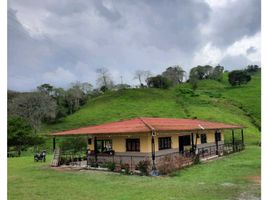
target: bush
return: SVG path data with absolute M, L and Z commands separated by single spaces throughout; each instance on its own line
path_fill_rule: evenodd
M 177 169 L 179 169 L 183 167 L 183 164 L 186 164 L 186 158 L 183 157 L 179 155 L 166 155 L 158 161 L 157 169 L 158 169 L 160 174 L 164 174 L 162 175 L 168 174 L 172 172 Z
M 143 175 L 149 175 L 149 173 L 150 161 L 148 160 L 142 160 L 141 162 L 140 160 L 136 167 L 141 173 Z
M 146 80 L 147 82 L 148 87 L 157 88 L 167 89 L 172 85 L 171 81 L 164 77 L 160 75 L 154 77 L 150 77 Z
M 243 70 L 233 70 L 235 71 L 231 71 L 228 75 L 228 79 L 229 83 L 233 86 L 244 84 L 247 84 L 251 79 L 251 77 L 247 71 Z
M 114 171 L 116 167 L 116 164 L 113 162 L 109 162 L 107 163 L 107 167 L 110 171 Z
M 130 174 L 130 168 L 129 164 L 125 163 L 127 164 L 121 164 L 121 169 L 125 170 L 124 171 L 124 174 Z

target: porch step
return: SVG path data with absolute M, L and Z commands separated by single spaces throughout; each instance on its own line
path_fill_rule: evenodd
M 51 164 L 52 167 L 56 167 L 59 166 L 60 156 L 60 149 L 58 148 L 54 150 L 54 153 L 53 158 Z

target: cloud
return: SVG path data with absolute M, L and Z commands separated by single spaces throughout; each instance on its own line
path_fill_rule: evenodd
M 253 62 L 249 60 L 246 56 L 242 55 L 230 56 L 232 55 L 228 55 L 226 56 L 220 61 L 220 65 L 224 66 L 226 70 L 240 69 L 244 68 L 248 65 L 253 64 L 261 64 L 259 63 Z
M 247 55 L 252 54 L 257 52 L 257 48 L 256 48 L 252 46 L 250 47 L 246 50 Z
M 204 26 L 203 31 L 204 35 L 210 38 L 214 45 L 221 46 L 226 46 L 230 45 L 241 38 L 245 36 L 249 37 L 254 35 L 258 32 L 260 32 L 261 26 L 261 0 L 243 0 L 242 4 L 240 0 L 230 0 L 222 1 L 226 3 L 215 3 L 216 1 L 209 0 L 211 6 L 213 7 L 210 19 L 206 26 Z
M 74 82 L 77 81 L 77 77 L 72 73 L 69 70 L 63 69 L 61 66 L 53 71 L 47 72 L 42 75 L 42 79 L 46 82 L 60 86 L 68 86 L 69 84 Z
M 133 78 L 135 70 L 142 69 L 150 70 L 155 74 L 159 74 L 168 66 L 178 64 L 184 67 L 186 71 L 198 64 L 217 64 L 223 61 L 232 67 L 236 67 L 239 60 L 244 64 L 246 59 L 250 62 L 260 63 L 260 1 L 246 0 L 242 4 L 237 0 L 225 0 L 221 1 L 177 0 L 172 1 L 166 0 L 142 0 L 138 1 L 122 0 L 112 1 L 104 0 L 78 1 L 64 0 L 59 1 L 49 0 L 39 2 L 32 0 L 21 1 L 17 0 L 9 0 L 8 11 L 8 88 L 16 90 L 29 90 L 34 88 L 39 84 L 50 81 L 57 86 L 67 85 L 67 81 L 89 81 L 95 85 L 97 77 L 96 68 L 105 67 L 109 69 L 116 83 L 120 83 L 122 75 L 125 83 L 132 84 L 138 84 Z

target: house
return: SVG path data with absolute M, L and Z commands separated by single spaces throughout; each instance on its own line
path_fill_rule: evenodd
M 139 161 L 147 159 L 151 161 L 153 168 L 156 168 L 163 156 L 170 155 L 182 155 L 183 157 L 187 157 L 187 155 L 198 154 L 204 157 L 223 155 L 224 151 L 233 151 L 243 149 L 244 145 L 243 126 L 193 119 L 161 118 L 156 118 L 140 117 L 132 119 L 92 126 L 52 133 L 53 139 L 53 146 L 55 150 L 55 137 L 68 136 L 74 136 L 83 135 L 87 137 L 88 147 L 91 151 L 91 156 L 94 162 L 114 162 L 127 163 L 131 166 L 135 166 Z M 224 131 L 230 128 L 232 135 L 232 140 L 231 144 L 224 144 Z M 234 129 L 240 129 L 239 136 L 241 138 L 239 141 L 235 141 L 234 136 Z

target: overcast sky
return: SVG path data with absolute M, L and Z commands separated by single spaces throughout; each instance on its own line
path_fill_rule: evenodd
M 160 73 L 170 65 L 180 65 L 188 72 L 193 66 L 208 64 L 213 65 L 222 64 L 227 70 L 242 68 L 249 64 L 260 64 L 260 40 L 261 30 L 260 23 L 261 9 L 260 0 L 206 0 L 202 1 L 196 0 L 106 0 L 44 0 L 8 0 L 8 88 L 13 90 L 28 91 L 43 83 L 49 83 L 59 87 L 67 87 L 72 81 L 89 82 L 96 85 L 96 68 L 105 67 L 109 69 L 115 82 L 119 84 L 121 75 L 125 84 L 138 84 L 137 80 L 133 80 L 134 72 L 139 69 L 149 70 L 155 75 Z

